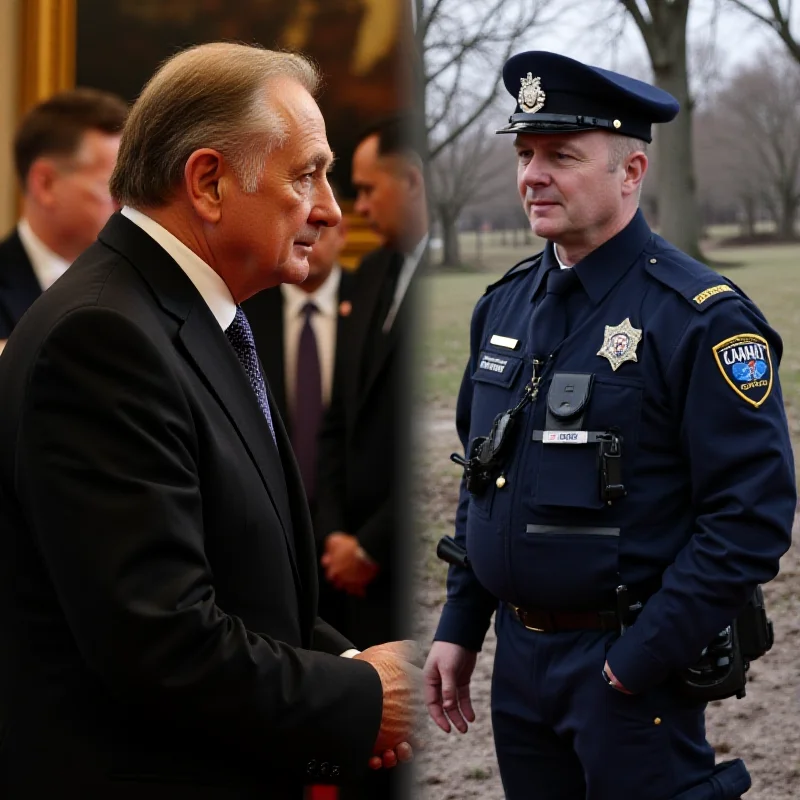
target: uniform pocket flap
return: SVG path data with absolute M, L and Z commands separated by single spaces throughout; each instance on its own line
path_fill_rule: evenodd
M 514 356 L 508 354 L 482 350 L 479 355 L 477 368 L 472 376 L 472 380 L 506 387 L 510 387 L 522 365 L 522 357 Z

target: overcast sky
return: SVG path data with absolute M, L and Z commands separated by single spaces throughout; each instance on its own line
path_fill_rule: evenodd
M 531 36 L 520 49 L 544 49 L 556 51 L 598 66 L 626 71 L 630 66 L 649 64 L 641 35 L 632 21 L 628 23 L 621 38 L 615 41 L 611 28 L 603 29 L 591 24 L 593 10 L 601 6 L 601 0 L 585 0 L 578 11 L 563 17 L 555 28 L 544 35 Z M 722 75 L 755 58 L 767 46 L 777 49 L 785 47 L 779 38 L 764 25 L 724 3 L 715 24 L 712 11 L 715 0 L 692 0 L 689 20 L 690 44 L 695 51 L 713 45 L 717 68 Z M 793 29 L 800 34 L 800 8 L 795 13 Z

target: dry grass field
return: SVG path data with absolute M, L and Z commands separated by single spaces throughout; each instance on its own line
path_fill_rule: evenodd
M 423 367 L 421 438 L 419 524 L 421 532 L 416 598 L 418 639 L 428 648 L 444 595 L 445 566 L 434 557 L 435 543 L 441 535 L 452 531 L 459 472 L 447 456 L 459 447 L 453 423 L 455 398 L 467 357 L 470 311 L 486 285 L 534 249 L 503 247 L 497 233 L 484 238 L 481 265 L 464 274 L 443 274 L 425 278 L 423 291 L 426 326 L 419 342 Z M 800 649 L 800 559 L 793 548 L 783 559 L 781 575 L 766 590 L 778 638 L 775 649 L 753 667 L 747 698 L 714 704 L 708 714 L 708 736 L 722 758 L 744 756 L 755 782 L 747 800 L 791 800 L 800 796 L 800 659 L 795 658 Z M 718 249 L 707 245 L 706 252 L 714 262 L 731 264 L 718 268 L 752 297 L 784 338 L 784 353 L 780 374 L 793 431 L 796 454 L 800 453 L 800 245 Z M 417 760 L 415 797 L 425 800 L 501 800 L 503 796 L 493 752 L 489 714 L 489 688 L 495 641 L 490 633 L 473 679 L 473 699 L 479 718 L 465 737 L 452 732 L 448 737 L 429 723 L 426 749 Z M 468 261 L 475 252 L 474 235 L 463 237 L 464 253 Z

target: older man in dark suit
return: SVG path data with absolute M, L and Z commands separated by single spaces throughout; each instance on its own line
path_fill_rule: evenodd
M 127 122 L 111 187 L 122 208 L 60 282 L 40 299 L 13 333 L 0 364 L 0 604 L 4 610 L 1 651 L 5 664 L 9 724 L 0 749 L 0 794 L 7 800 L 40 796 L 58 786 L 105 798 L 285 798 L 299 796 L 303 782 L 355 778 L 374 755 L 390 766 L 405 755 L 411 727 L 411 668 L 394 645 L 353 655 L 351 642 L 317 618 L 314 549 L 308 510 L 286 433 L 266 386 L 240 302 L 264 287 L 305 278 L 309 251 L 323 227 L 335 225 L 341 217 L 325 177 L 331 158 L 322 117 L 312 97 L 319 77 L 304 58 L 233 44 L 212 44 L 190 49 L 167 62 L 143 90 Z

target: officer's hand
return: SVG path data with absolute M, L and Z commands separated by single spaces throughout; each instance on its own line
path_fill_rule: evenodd
M 442 730 L 449 733 L 451 728 L 451 722 L 459 732 L 464 733 L 468 730 L 468 722 L 474 722 L 475 716 L 470 697 L 469 688 L 470 681 L 477 659 L 477 653 L 455 644 L 436 640 L 431 647 L 423 672 L 425 702 L 431 717 Z
M 633 693 L 626 689 L 616 677 L 610 667 L 607 660 L 606 661 L 604 667 L 604 671 L 611 686 L 615 689 L 625 694 L 631 695 Z

